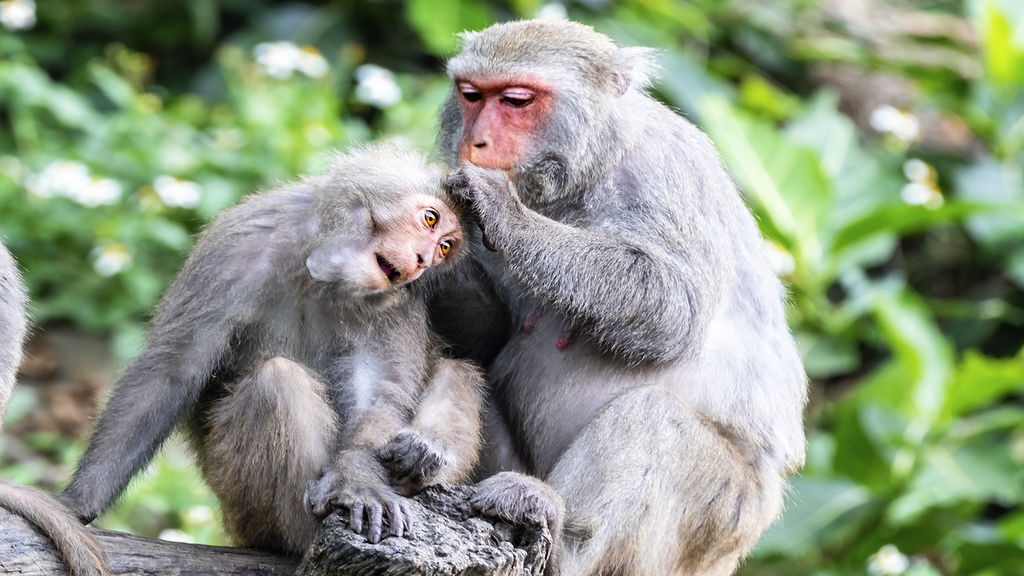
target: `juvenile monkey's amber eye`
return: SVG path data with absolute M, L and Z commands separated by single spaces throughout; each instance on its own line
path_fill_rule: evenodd
M 450 252 L 452 248 L 452 242 L 448 240 L 444 240 L 439 243 L 440 248 L 442 256 L 447 256 Z
M 438 213 L 432 209 L 428 209 L 424 211 L 423 218 L 424 223 L 430 228 L 434 228 L 439 218 Z

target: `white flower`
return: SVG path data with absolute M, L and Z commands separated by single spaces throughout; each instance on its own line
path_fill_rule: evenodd
M 293 43 L 285 41 L 261 43 L 254 48 L 254 55 L 258 64 L 263 67 L 264 71 L 272 77 L 280 79 L 289 78 L 296 69 L 296 64 L 301 56 L 299 47 Z
M 108 178 L 94 177 L 86 166 L 78 162 L 67 160 L 57 160 L 49 164 L 39 173 L 26 178 L 25 185 L 29 192 L 38 197 L 47 198 L 58 196 L 66 197 L 83 205 L 91 207 L 116 203 L 121 198 L 122 186 L 118 181 Z
M 401 90 L 395 81 L 393 73 L 389 70 L 373 64 L 364 64 L 356 69 L 354 74 L 357 84 L 355 95 L 358 100 L 379 108 L 387 108 L 398 102 L 401 98 Z
M 184 519 L 191 524 L 208 524 L 214 520 L 214 511 L 209 506 L 203 505 L 196 505 L 189 508 L 184 515 Z
M 765 239 L 764 244 L 765 251 L 771 268 L 778 276 L 787 276 L 791 274 L 795 271 L 795 260 L 791 254 L 783 247 L 776 242 Z
M 6 28 L 12 30 L 22 30 L 31 28 L 36 22 L 36 6 L 34 0 L 3 0 L 0 4 L 0 23 Z
M 328 70 L 328 64 L 326 60 L 316 48 L 308 46 L 301 47 L 298 59 L 296 63 L 296 69 L 309 77 L 318 78 L 324 76 Z
M 187 543 L 191 544 L 196 541 L 188 534 L 180 530 L 174 529 L 165 529 L 159 534 L 159 538 L 163 540 L 177 542 Z
M 66 191 L 66 196 L 75 201 L 85 206 L 91 207 L 114 204 L 120 199 L 122 191 L 122 186 L 118 181 L 108 178 L 96 178 L 94 177 L 89 179 L 85 185 L 71 189 Z
M 254 55 L 257 61 L 267 74 L 274 78 L 281 79 L 289 78 L 297 71 L 311 77 L 323 77 L 328 70 L 328 63 L 316 48 L 309 46 L 300 47 L 291 42 L 285 41 L 261 43 L 254 48 Z
M 873 576 L 897 576 L 904 573 L 909 568 L 910 562 L 907 556 L 901 553 L 895 545 L 887 544 L 881 548 L 878 552 L 870 557 L 868 563 L 868 572 Z
M 911 205 L 921 205 L 934 209 L 943 205 L 944 199 L 937 182 L 937 174 L 934 168 L 922 160 L 914 158 L 906 161 L 903 166 L 903 171 L 909 182 L 903 186 L 900 193 L 903 201 Z
M 546 3 L 537 11 L 535 19 L 554 20 L 566 20 L 568 16 L 566 6 L 560 3 Z
M 871 126 L 879 133 L 892 134 L 904 142 L 912 142 L 918 140 L 920 136 L 920 125 L 917 117 L 908 112 L 903 111 L 889 105 L 882 105 L 872 111 L 869 121 Z
M 180 179 L 166 175 L 162 175 L 157 177 L 154 181 L 153 187 L 162 201 L 169 206 L 187 208 L 192 208 L 199 204 L 201 193 L 201 187 L 196 183 L 191 181 Z
M 923 182 L 935 179 L 934 170 L 928 163 L 916 158 L 910 158 L 903 165 L 903 173 L 908 180 L 916 182 Z
M 93 251 L 93 264 L 94 268 L 99 275 L 106 277 L 112 276 L 124 270 L 129 267 L 132 261 L 131 255 L 123 245 L 114 242 L 110 242 L 97 247 Z
M 944 202 L 944 198 L 939 190 L 933 186 L 926 183 L 918 182 L 909 182 L 901 188 L 901 199 L 906 203 L 912 205 L 922 205 L 933 209 L 941 206 Z
M 87 186 L 91 178 L 88 168 L 84 164 L 68 160 L 58 160 L 50 163 L 40 173 L 31 175 L 26 180 L 25 185 L 31 194 L 44 198 L 56 196 L 66 196 L 70 190 Z

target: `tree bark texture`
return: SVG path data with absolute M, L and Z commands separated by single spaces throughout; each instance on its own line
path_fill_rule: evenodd
M 411 538 L 387 538 L 375 545 L 348 529 L 346 519 L 337 514 L 329 516 L 322 524 L 318 536 L 306 552 L 297 572 L 301 576 L 542 576 L 552 542 L 552 537 L 546 526 L 518 527 L 480 517 L 468 504 L 474 490 L 466 486 L 431 486 L 413 498 L 418 505 L 418 515 L 411 529 Z

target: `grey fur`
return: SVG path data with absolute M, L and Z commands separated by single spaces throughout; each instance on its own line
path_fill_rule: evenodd
M 18 366 L 22 356 L 22 347 L 27 325 L 25 312 L 26 296 L 16 264 L 13 258 L 4 246 L 0 243 L 0 424 L 6 409 L 14 386 Z
M 409 283 L 369 293 L 344 278 L 323 282 L 312 278 L 314 254 L 319 254 L 316 269 L 345 274 L 358 265 L 336 254 L 364 255 L 370 242 L 389 238 L 387 215 L 395 213 L 400 199 L 414 192 L 442 197 L 441 176 L 416 153 L 388 145 L 377 145 L 337 157 L 329 173 L 252 196 L 219 216 L 205 231 L 157 309 L 146 348 L 117 384 L 74 476 L 61 497 L 86 522 L 105 510 L 152 456 L 178 422 L 185 421 L 204 476 L 221 501 L 226 527 L 239 543 L 294 554 L 301 553 L 314 534 L 320 517 L 337 505 L 351 509 L 354 528 L 365 528 L 372 541 L 387 533 L 400 536 L 408 522 L 404 500 L 390 484 L 390 473 L 425 476 L 424 481 L 459 480 L 472 471 L 479 441 L 479 400 L 483 377 L 466 363 L 440 359 L 429 336 L 423 298 Z M 386 467 L 377 456 L 397 434 L 419 434 L 446 453 L 445 465 L 425 471 Z M 423 412 L 440 414 L 449 426 L 419 425 Z
M 98 543 L 74 517 L 72 513 L 51 495 L 36 489 L 11 483 L 0 479 L 0 506 L 30 522 L 53 542 L 73 576 L 103 576 L 107 574 L 103 552 Z M 22 357 L 23 343 L 27 328 L 26 313 L 27 297 L 15 261 L 4 245 L 0 242 L 0 428 L 16 379 L 17 369 Z
M 464 35 L 462 50 L 447 65 L 452 77 L 487 80 L 539 78 L 553 84 L 554 108 L 524 159 L 505 173 L 466 165 L 449 181 L 455 194 L 469 203 L 494 252 L 482 249 L 480 229 L 469 231 L 475 263 L 485 274 L 463 273 L 466 280 L 435 299 L 458 300 L 452 290 L 484 294 L 489 283 L 498 297 L 491 305 L 517 328 L 536 310 L 547 311 L 531 330 L 492 331 L 488 337 L 504 345 L 487 369 L 491 390 L 481 474 L 507 469 L 534 475 L 552 485 L 565 506 L 564 532 L 554 570 L 564 575 L 729 575 L 781 510 L 785 474 L 801 467 L 804 459 L 802 412 L 806 399 L 806 377 L 784 317 L 784 290 L 765 260 L 762 237 L 709 139 L 700 130 L 643 92 L 653 65 L 648 51 L 620 47 L 588 27 L 571 22 L 529 21 L 505 23 Z M 479 486 L 482 501 L 505 503 L 504 516 L 556 509 L 559 503 L 550 495 L 531 501 L 524 485 L 507 474 Z M 452 165 L 458 164 L 462 119 L 454 86 L 441 112 L 440 155 Z M 448 318 L 446 335 L 460 346 L 459 335 L 485 331 L 487 318 Z M 574 341 L 561 352 L 553 345 L 566 325 L 573 326 Z

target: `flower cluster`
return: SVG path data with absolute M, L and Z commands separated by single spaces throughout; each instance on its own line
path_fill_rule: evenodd
M 114 204 L 121 198 L 122 186 L 117 180 L 93 176 L 85 165 L 78 162 L 67 160 L 57 160 L 49 164 L 39 173 L 28 176 L 25 181 L 25 186 L 31 194 L 44 198 L 59 196 L 67 197 L 82 205 L 91 207 Z
M 903 166 L 903 172 L 909 182 L 901 188 L 901 198 L 906 204 L 919 205 L 934 209 L 943 205 L 944 198 L 938 186 L 936 170 L 932 166 L 921 160 L 912 158 L 907 160 Z
M 390 70 L 373 64 L 363 64 L 355 70 L 354 75 L 357 85 L 355 93 L 356 98 L 362 102 L 380 108 L 387 108 L 397 103 L 401 98 L 401 91 L 395 80 L 394 75 Z
M 920 123 L 917 117 L 911 113 L 888 105 L 881 105 L 873 110 L 868 121 L 872 128 L 881 134 L 891 134 L 901 141 L 907 143 L 916 142 L 921 136 Z
M 908 557 L 900 552 L 898 548 L 890 543 L 881 548 L 878 552 L 870 557 L 868 561 L 868 571 L 871 576 L 897 576 L 905 573 L 908 569 L 910 565 L 910 561 Z
M 23 30 L 31 28 L 36 24 L 36 6 L 34 0 L 3 0 L 0 4 L 0 25 L 10 30 Z
M 281 79 L 289 78 L 296 72 L 315 78 L 323 77 L 329 69 L 326 59 L 312 46 L 300 46 L 287 41 L 261 43 L 255 46 L 253 53 L 256 61 L 270 77 Z
M 166 175 L 161 175 L 154 180 L 153 187 L 163 203 L 168 206 L 186 208 L 193 208 L 198 205 L 201 194 L 201 188 L 197 183 L 190 181 L 181 179 Z
M 115 242 L 108 242 L 94 248 L 92 255 L 93 267 L 99 275 L 106 277 L 112 276 L 128 268 L 132 261 L 132 256 L 124 246 Z

